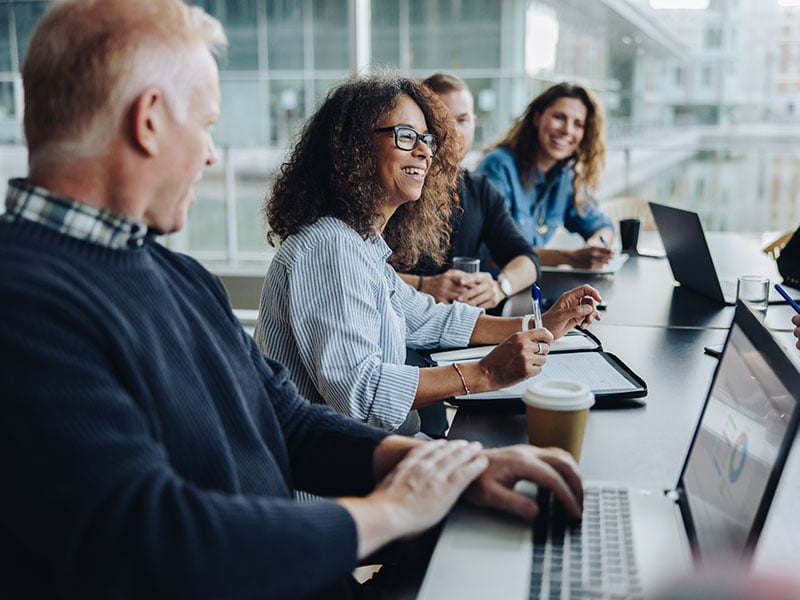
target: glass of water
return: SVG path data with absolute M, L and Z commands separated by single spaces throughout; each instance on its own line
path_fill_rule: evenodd
M 468 273 L 475 273 L 479 272 L 480 266 L 480 259 L 472 257 L 458 256 L 453 258 L 452 264 L 453 268 Z
M 737 283 L 737 299 L 743 302 L 756 312 L 765 317 L 767 312 L 769 296 L 769 286 L 770 282 L 767 277 L 752 275 L 739 276 Z

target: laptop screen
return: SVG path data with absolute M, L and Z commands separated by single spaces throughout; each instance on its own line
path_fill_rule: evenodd
M 766 511 L 796 428 L 795 401 L 791 392 L 798 393 L 796 370 L 772 337 L 747 309 L 738 306 L 720 362 L 684 468 L 681 484 L 694 532 L 694 543 L 700 556 L 731 554 L 740 556 L 750 548 L 761 529 Z

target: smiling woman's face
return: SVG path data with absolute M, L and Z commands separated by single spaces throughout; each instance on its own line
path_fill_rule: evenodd
M 568 97 L 561 97 L 541 113 L 534 116 L 534 123 L 537 127 L 539 142 L 539 149 L 537 155 L 537 163 L 542 172 L 547 172 L 555 163 L 571 156 L 578 148 L 583 140 L 587 114 L 586 106 L 579 99 Z
M 407 202 L 419 199 L 432 158 L 431 151 L 421 140 L 412 151 L 401 150 L 395 146 L 393 131 L 374 133 L 374 145 L 377 167 L 376 178 L 386 192 L 388 197 L 385 213 L 387 220 L 399 206 Z M 391 127 L 397 125 L 409 126 L 419 133 L 428 133 L 427 125 L 421 109 L 409 96 L 404 95 L 399 98 L 396 106 L 377 124 L 375 128 Z

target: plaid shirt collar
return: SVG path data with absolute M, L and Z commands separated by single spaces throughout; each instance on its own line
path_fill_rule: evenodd
M 5 221 L 25 220 L 34 222 L 66 235 L 113 249 L 122 249 L 142 246 L 148 231 L 147 226 L 138 221 L 64 197 L 52 194 L 45 189 L 34 186 L 27 179 L 11 179 L 8 183 L 6 199 L 6 211 L 0 218 Z

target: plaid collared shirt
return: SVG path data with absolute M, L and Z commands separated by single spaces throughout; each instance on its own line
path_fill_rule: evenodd
M 26 179 L 17 178 L 9 180 L 6 198 L 6 212 L 0 215 L 0 220 L 9 221 L 25 220 L 37 223 L 66 235 L 113 249 L 121 249 L 142 246 L 148 231 L 147 226 L 136 220 L 50 193 L 45 189 L 34 186 Z

